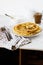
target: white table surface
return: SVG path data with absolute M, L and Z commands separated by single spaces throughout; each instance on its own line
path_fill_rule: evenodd
M 19 48 L 19 49 L 27 49 L 27 50 L 40 50 L 43 51 L 43 31 L 38 36 L 34 37 L 31 38 L 32 42 Z M 11 26 L 17 24 L 18 23 L 17 20 L 14 21 L 8 17 L 5 16 L 0 16 L 0 28 L 1 26 L 4 26 L 4 25 L 8 27 L 8 26 Z M 12 43 L 11 44 L 3 44 L 3 43 L 0 43 L 0 47 L 4 47 L 9 49 L 10 46 L 10 50 L 11 50 Z M 40 26 L 41 26 L 41 28 L 43 29 L 43 20 L 41 22 Z M 20 20 L 19 20 L 20 21 Z M 12 42 L 12 41 L 11 42 Z M 10 42 L 9 42 L 10 43 Z

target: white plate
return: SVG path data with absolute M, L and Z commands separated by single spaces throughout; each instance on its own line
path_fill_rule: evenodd
M 18 36 L 25 37 L 34 37 L 40 35 L 42 31 L 42 28 L 41 31 L 33 35 L 29 36 L 20 35 L 18 34 L 14 31 L 13 30 L 14 24 L 12 27 L 13 34 Z M 37 25 L 39 26 L 38 23 Z M 24 23 L 24 22 L 23 21 L 23 23 Z
M 23 37 L 35 37 L 41 34 L 42 30 L 40 32 L 34 35 L 28 36 L 19 35 L 14 32 L 12 33 L 15 35 Z

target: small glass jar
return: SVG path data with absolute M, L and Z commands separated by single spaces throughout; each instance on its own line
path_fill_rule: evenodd
M 34 17 L 35 23 L 40 24 L 41 22 L 42 17 L 42 13 L 36 12 L 34 15 Z

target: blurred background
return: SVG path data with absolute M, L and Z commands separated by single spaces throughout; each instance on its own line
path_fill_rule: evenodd
M 0 0 L 0 14 L 5 14 L 5 13 L 15 16 L 13 17 L 24 18 L 31 18 L 31 14 L 32 15 L 34 11 L 42 12 L 43 10 L 43 0 Z

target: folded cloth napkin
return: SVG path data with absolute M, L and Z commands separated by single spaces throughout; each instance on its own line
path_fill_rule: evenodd
M 9 42 L 7 39 L 5 33 L 4 33 L 0 31 L 0 47 L 2 47 L 6 48 L 10 50 L 15 50 L 22 46 L 27 44 L 31 42 L 30 38 L 25 38 L 20 36 L 14 35 L 11 31 L 10 35 L 11 33 L 12 38 Z M 8 31 L 8 30 L 7 29 L 7 31 Z
M 14 46 L 18 43 L 17 42 L 22 38 L 15 35 L 12 34 L 14 33 L 10 33 L 12 37 L 12 38 L 9 42 L 8 40 L 5 33 L 0 30 L 0 47 L 2 47 L 6 48 L 10 50 L 13 50 L 11 48 L 13 44 Z M 8 29 L 7 31 L 9 32 Z
M 13 50 L 15 50 L 24 45 L 31 43 L 31 39 L 30 38 L 26 38 L 18 36 L 15 36 L 19 39 L 15 42 L 17 43 L 13 46 L 12 47 Z

